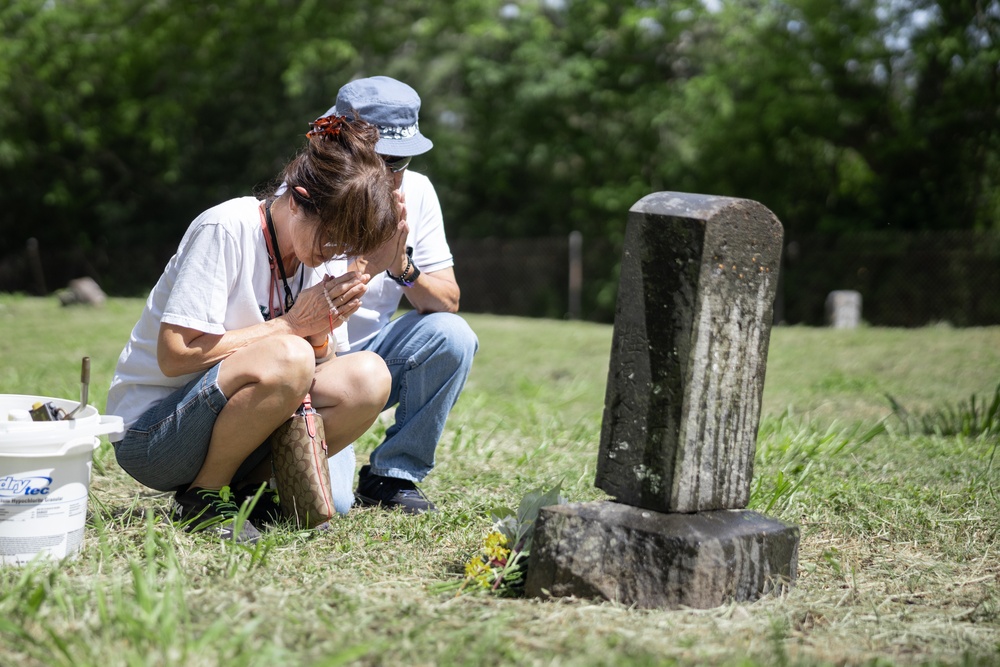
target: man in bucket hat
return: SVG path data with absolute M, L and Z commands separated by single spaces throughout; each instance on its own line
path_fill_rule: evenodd
M 407 237 L 388 247 L 399 247 L 399 254 L 389 260 L 389 269 L 372 276 L 361 306 L 347 322 L 351 351 L 370 350 L 384 359 L 393 377 L 392 389 L 386 408 L 396 405 L 395 421 L 387 430 L 384 440 L 370 455 L 369 463 L 361 468 L 355 497 L 357 505 L 396 508 L 415 514 L 436 509 L 417 486 L 434 466 L 436 448 L 448 416 L 465 383 L 479 342 L 465 320 L 457 315 L 460 293 L 453 269 L 453 258 L 446 238 L 440 204 L 429 178 L 408 168 L 411 159 L 430 150 L 434 144 L 418 130 L 419 97 L 412 87 L 389 77 L 378 76 L 351 81 L 340 89 L 335 105 L 325 115 L 357 116 L 377 126 L 381 137 L 375 147 L 393 173 L 397 187 L 405 197 L 408 229 L 401 232 Z M 335 487 L 353 480 L 354 460 L 353 447 L 331 459 L 331 474 Z M 404 294 L 414 310 L 391 321 Z M 365 270 L 366 258 L 355 259 L 357 269 Z

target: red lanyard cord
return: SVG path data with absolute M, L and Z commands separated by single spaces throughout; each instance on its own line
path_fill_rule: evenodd
M 272 200 L 261 203 L 262 214 L 261 219 L 261 225 L 268 253 L 272 287 L 269 291 L 269 318 L 276 317 L 291 309 L 295 301 L 288 283 L 284 265 L 281 257 L 270 209 Z M 285 308 L 279 312 L 273 299 L 275 294 L 280 292 L 278 277 L 279 272 L 285 295 Z M 298 291 L 301 292 L 304 282 L 305 272 L 303 268 Z
M 288 285 L 283 263 L 280 256 L 273 224 L 270 213 L 270 201 L 261 203 L 261 226 L 267 250 L 271 277 L 271 282 L 268 299 L 269 313 L 265 319 L 269 319 L 279 316 L 284 313 L 278 311 L 278 306 L 275 302 L 275 296 L 280 290 L 278 279 L 279 270 L 284 288 L 286 300 L 285 312 L 291 309 L 295 300 Z M 329 317 L 330 333 L 334 333 L 333 311 L 331 310 Z M 305 270 L 303 266 L 299 287 L 300 294 L 304 285 Z M 328 301 L 333 308 L 333 305 L 328 295 L 326 295 Z

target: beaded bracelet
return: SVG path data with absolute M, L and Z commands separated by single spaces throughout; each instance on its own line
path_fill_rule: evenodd
M 387 276 L 393 280 L 398 284 L 405 287 L 411 287 L 419 276 L 421 272 L 417 266 L 412 261 L 412 255 L 413 249 L 411 245 L 406 248 L 407 264 L 400 276 L 394 276 L 387 268 L 386 272 Z

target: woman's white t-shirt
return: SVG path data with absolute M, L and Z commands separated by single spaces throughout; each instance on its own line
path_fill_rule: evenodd
M 144 413 L 175 390 L 201 375 L 197 373 L 169 378 L 160 371 L 157 360 L 157 340 L 161 323 L 172 324 L 216 335 L 262 323 L 270 316 L 272 303 L 279 314 L 284 304 L 284 289 L 273 290 L 267 251 L 262 229 L 260 201 L 252 196 L 227 201 L 204 212 L 192 222 L 148 298 L 142 314 L 120 356 L 109 392 L 106 412 L 123 418 L 126 430 Z M 339 275 L 346 271 L 346 261 L 334 260 L 315 268 L 302 266 L 287 280 L 293 295 L 320 282 L 325 275 Z M 348 350 L 346 326 L 335 329 L 338 352 Z

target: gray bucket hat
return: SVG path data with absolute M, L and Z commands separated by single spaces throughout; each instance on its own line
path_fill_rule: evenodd
M 429 151 L 434 144 L 419 132 L 418 117 L 421 101 L 415 90 L 406 84 L 384 75 L 355 80 L 345 85 L 339 90 L 335 106 L 328 110 L 326 114 L 352 117 L 354 112 L 363 120 L 375 125 L 379 129 L 380 138 L 375 147 L 377 152 L 383 155 L 402 157 L 419 155 Z

